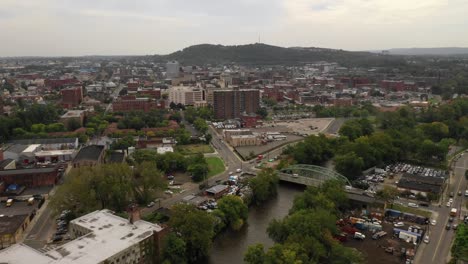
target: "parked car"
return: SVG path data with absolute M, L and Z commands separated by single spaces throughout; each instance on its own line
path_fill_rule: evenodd
M 426 237 L 425 235 L 423 242 L 424 240 L 424 243 L 428 244 L 430 242 L 429 238 L 430 237 L 426 235 Z
M 436 225 L 437 221 L 434 219 L 433 219 L 430 221 L 431 225 Z
M 450 192 L 449 196 L 452 197 L 454 197 L 454 192 Z
M 365 239 L 365 235 L 359 232 L 355 232 L 354 237 L 356 239 L 363 240 Z
M 454 230 L 457 230 L 458 224 L 453 224 L 452 227 Z
M 411 207 L 415 208 L 419 207 L 417 204 L 413 203 L 409 202 L 411 203 L 408 203 L 408 206 Z
M 445 228 L 446 230 L 450 230 L 451 228 L 451 227 L 450 223 L 447 223 Z
M 404 223 L 402 222 L 396 222 L 398 223 L 394 223 L 394 227 L 403 227 L 404 225 Z
M 156 204 L 154 202 L 150 202 L 147 206 L 149 208 L 154 206 Z
M 170 175 L 166 177 L 168 178 L 166 179 L 170 180 L 174 180 L 175 177 L 172 175 Z

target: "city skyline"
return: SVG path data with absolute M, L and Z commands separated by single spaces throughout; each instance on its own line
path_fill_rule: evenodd
M 2 33 L 2 46 L 0 56 L 71 56 L 94 55 L 139 55 L 168 54 L 192 45 L 205 43 L 229 45 L 239 45 L 260 42 L 283 47 L 295 46 L 332 48 L 350 50 L 376 50 L 394 48 L 429 47 L 468 47 L 468 37 L 464 31 L 468 24 L 462 11 L 468 10 L 468 3 L 461 0 L 450 1 L 440 0 L 393 1 L 341 0 L 326 1 L 322 0 L 301 0 L 289 1 L 283 0 L 231 1 L 192 1 L 187 3 L 180 0 L 171 1 L 163 0 L 152 1 L 146 0 L 135 1 L 122 0 L 72 1 L 44 0 L 38 1 L 26 0 L 22 1 L 4 0 L 0 9 L 0 29 Z

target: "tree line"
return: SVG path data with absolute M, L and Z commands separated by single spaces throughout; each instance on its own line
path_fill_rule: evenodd
M 292 157 L 295 163 L 323 165 L 330 160 L 334 161 L 335 169 L 352 180 L 359 176 L 363 170 L 375 166 L 380 166 L 398 161 L 408 161 L 426 165 L 445 166 L 446 157 L 450 146 L 458 142 L 461 145 L 468 146 L 467 136 L 468 132 L 468 99 L 458 99 L 448 104 L 419 111 L 414 110 L 408 107 L 404 107 L 395 112 L 386 112 L 378 115 L 374 122 L 367 119 L 353 119 L 346 122 L 339 130 L 340 138 L 328 138 L 323 135 L 307 137 L 302 143 L 286 149 L 285 153 Z
M 347 208 L 348 202 L 342 183 L 337 181 L 329 181 L 324 183 L 321 187 L 309 187 L 301 194 L 296 197 L 292 207 L 288 215 L 279 221 L 275 219 L 271 221 L 267 229 L 268 235 L 275 243 L 272 247 L 266 250 L 262 244 L 258 244 L 250 246 L 244 256 L 244 261 L 249 264 L 304 263 L 363 263 L 363 257 L 356 249 L 345 247 L 333 237 L 341 232 L 336 228 L 336 222 L 339 218 L 341 209 Z

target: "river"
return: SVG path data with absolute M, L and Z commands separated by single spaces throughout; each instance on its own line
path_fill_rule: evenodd
M 267 235 L 266 230 L 270 221 L 275 218 L 280 219 L 287 215 L 292 205 L 295 196 L 303 191 L 305 187 L 298 185 L 281 182 L 278 187 L 278 196 L 266 202 L 260 206 L 253 206 L 249 208 L 249 213 L 247 223 L 240 231 L 235 231 L 227 230 L 218 235 L 215 240 L 212 247 L 208 264 L 236 264 L 243 263 L 243 257 L 249 245 L 260 243 L 264 244 L 266 249 L 273 245 L 273 241 Z

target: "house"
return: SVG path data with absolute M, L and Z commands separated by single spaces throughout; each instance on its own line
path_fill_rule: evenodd
M 80 150 L 76 156 L 73 161 L 73 168 L 78 168 L 82 166 L 95 166 L 99 164 L 103 163 L 105 146 L 99 145 L 89 145 L 91 146 L 86 146 L 80 149 Z
M 216 199 L 220 198 L 229 191 L 229 186 L 227 185 L 217 185 L 210 188 L 205 191 L 206 195 L 214 197 Z

